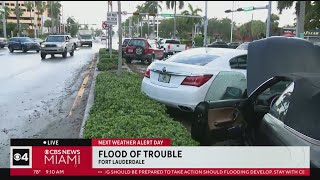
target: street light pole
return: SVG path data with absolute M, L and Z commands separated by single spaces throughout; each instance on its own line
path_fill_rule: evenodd
M 3 10 L 2 15 L 3 29 L 3 34 L 4 38 L 7 38 L 6 29 L 6 22 L 5 17 L 6 19 L 5 14 L 5 2 L 6 1 L 2 0 L 2 8 Z
M 231 29 L 230 42 L 231 44 L 233 37 L 233 16 L 234 6 L 235 2 L 233 0 L 232 11 L 232 16 L 231 25 Z
M 51 16 L 51 32 L 52 34 L 54 29 L 53 26 L 54 28 L 54 24 L 53 11 L 53 5 L 54 1 L 51 1 L 50 4 L 51 4 L 50 8 L 51 10 L 51 14 L 50 12 Z
M 271 29 L 270 25 L 271 21 L 270 23 L 271 19 L 271 11 L 272 1 L 269 1 L 268 6 L 268 10 L 267 25 L 266 34 L 266 38 L 269 37 L 270 37 L 270 27 Z
M 205 1 L 205 15 L 204 30 L 204 46 L 208 45 L 207 44 L 207 28 L 208 24 L 207 11 L 207 7 L 208 1 Z
M 306 1 L 299 1 L 300 6 L 299 7 L 299 15 L 297 19 L 297 23 L 296 27 L 297 25 L 296 36 L 298 37 L 303 38 L 304 31 L 304 27 L 305 13 L 305 9 Z
M 121 1 L 118 1 L 118 28 L 119 42 L 118 59 L 118 68 L 117 75 L 120 76 L 121 76 L 122 72 L 122 42 L 121 44 L 122 40 L 122 34 L 121 17 Z

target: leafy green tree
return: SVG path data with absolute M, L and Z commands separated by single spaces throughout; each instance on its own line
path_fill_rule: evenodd
M 198 16 L 200 15 L 197 13 L 202 12 L 202 9 L 198 8 L 194 9 L 190 3 L 188 3 L 189 12 L 188 10 L 183 11 L 181 14 L 185 15 L 189 15 Z M 198 19 L 194 18 L 186 18 L 186 22 L 187 24 L 191 24 L 192 26 L 192 36 L 193 34 L 192 38 L 194 38 L 194 28 L 193 28 L 196 23 L 200 23 L 201 19 L 197 18 Z
M 30 17 L 29 15 L 30 19 L 30 26 L 32 26 L 32 12 L 34 5 L 35 4 L 31 1 L 26 1 L 25 0 L 24 5 L 29 12 Z
M 37 12 L 37 19 L 40 19 L 40 15 L 41 17 L 46 9 L 45 2 L 43 1 L 35 1 L 35 4 Z M 43 31 L 43 26 L 41 26 L 41 34 Z
M 163 2 L 161 1 L 146 1 L 145 4 L 145 9 L 146 9 L 148 13 L 154 13 L 156 14 L 160 11 L 158 10 L 162 10 L 162 8 L 160 4 Z M 155 16 L 153 16 L 153 32 L 155 32 Z M 149 34 L 149 15 L 148 17 L 148 36 Z
M 174 24 L 173 33 L 175 39 L 176 36 L 176 15 L 177 5 L 178 3 L 178 8 L 181 9 L 184 7 L 184 1 L 166 1 L 167 10 L 168 9 L 174 9 Z

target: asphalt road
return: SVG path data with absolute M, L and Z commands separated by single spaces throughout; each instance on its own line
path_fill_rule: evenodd
M 72 116 L 67 118 L 84 77 L 84 73 L 89 66 L 95 54 L 100 48 L 106 45 L 100 42 L 95 42 L 92 48 L 88 47 L 79 48 L 72 58 L 69 54 L 65 60 L 61 55 L 56 55 L 54 59 L 48 55 L 46 60 L 41 60 L 39 53 L 33 52 L 24 53 L 20 52 L 9 53 L 8 49 L 0 49 L 0 80 L 1 84 L 0 89 L 0 168 L 9 167 L 9 154 L 10 138 L 78 138 L 84 109 L 84 105 Z

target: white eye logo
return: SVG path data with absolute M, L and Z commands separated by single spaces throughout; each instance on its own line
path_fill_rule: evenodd
M 19 153 L 15 153 L 17 154 L 14 154 L 14 160 L 16 161 L 20 161 L 21 159 L 21 155 Z

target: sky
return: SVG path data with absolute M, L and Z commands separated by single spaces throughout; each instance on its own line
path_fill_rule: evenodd
M 106 20 L 107 6 L 107 1 L 77 1 L 75 5 L 75 1 L 60 1 L 63 6 L 63 11 L 64 21 L 68 17 L 73 16 L 79 23 L 90 24 L 97 24 L 90 26 L 96 28 L 101 28 L 101 23 Z M 208 1 L 208 18 L 216 18 L 220 19 L 226 17 L 232 19 L 232 13 L 225 13 L 224 11 L 228 9 L 232 9 L 233 1 Z M 260 20 L 265 21 L 267 17 L 267 9 L 264 9 L 247 12 L 239 12 L 233 13 L 233 19 L 237 24 L 241 24 L 245 23 L 249 21 L 253 18 L 253 20 Z M 279 15 L 279 12 L 276 8 L 277 4 L 277 1 L 272 1 L 272 13 L 276 14 L 280 16 L 279 24 L 280 27 L 287 25 L 293 25 L 295 16 L 294 13 L 294 8 L 289 9 L 283 11 L 281 15 Z M 247 7 L 251 6 L 260 7 L 267 5 L 269 1 L 234 1 L 235 9 L 241 7 Z M 121 11 L 128 11 L 126 12 L 131 13 L 136 10 L 136 6 L 144 3 L 146 1 L 121 1 Z M 177 10 L 177 15 L 184 10 L 188 9 L 188 2 L 195 8 L 200 8 L 204 11 L 200 15 L 204 16 L 205 10 L 205 1 L 184 1 L 185 7 L 181 10 Z M 159 13 L 173 13 L 173 10 L 167 10 L 164 0 L 162 3 L 162 11 Z M 118 1 L 113 1 L 113 11 L 118 11 Z M 123 14 L 122 19 L 123 21 L 130 16 L 129 15 L 125 16 Z

